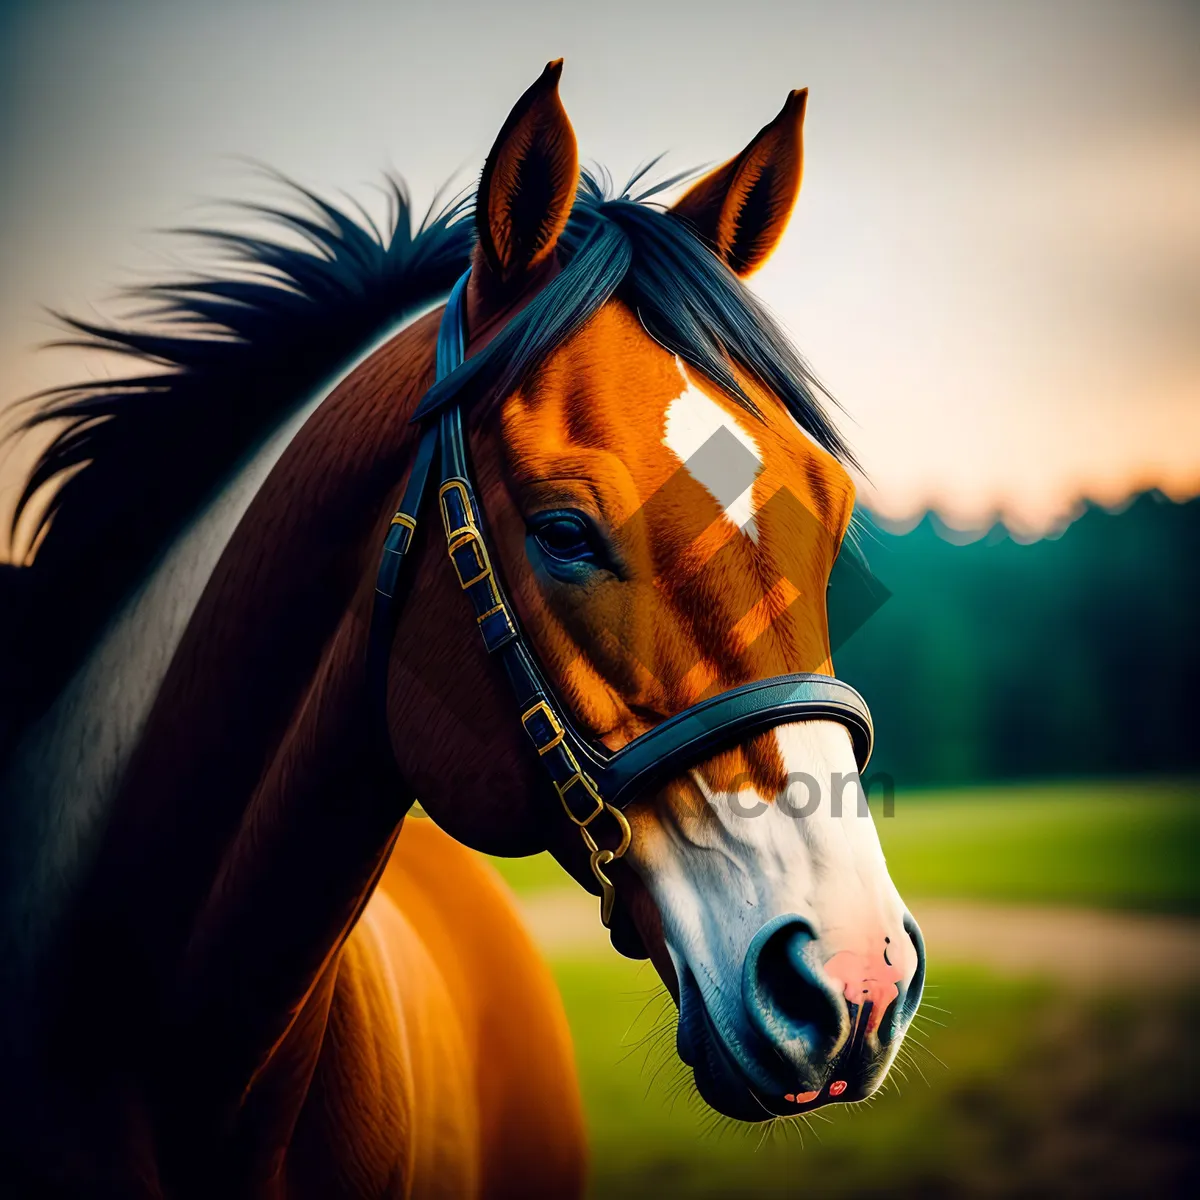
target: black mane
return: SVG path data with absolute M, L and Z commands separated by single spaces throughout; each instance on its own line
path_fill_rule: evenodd
M 121 379 L 62 387 L 32 399 L 37 406 L 22 428 L 60 422 L 63 426 L 35 466 L 20 498 L 18 518 L 42 486 L 58 485 L 37 529 L 42 538 L 31 568 L 0 571 L 0 638 L 13 637 L 1 656 L 17 668 L 5 672 L 6 697 L 0 699 L 0 754 L 6 721 L 11 732 L 50 703 L 123 601 L 193 513 L 279 422 L 404 317 L 441 299 L 468 265 L 474 242 L 473 203 L 467 198 L 427 217 L 414 235 L 406 190 L 389 180 L 391 220 L 381 232 L 363 212 L 353 216 L 294 184 L 290 208 L 245 207 L 291 237 L 291 242 L 221 231 L 193 230 L 242 268 L 132 290 L 152 324 L 139 329 L 66 320 L 74 345 L 130 355 L 147 369 Z M 566 267 L 482 353 L 430 390 L 420 410 L 427 413 L 448 400 L 502 395 L 615 294 L 637 312 L 649 334 L 754 412 L 731 368 L 736 365 L 763 383 L 817 442 L 846 462 L 854 460 L 819 403 L 826 395 L 760 303 L 687 227 L 649 200 L 680 177 L 631 195 L 632 180 L 620 196 L 586 172 L 560 250 Z
M 364 214 L 353 216 L 286 180 L 288 199 L 281 207 L 240 206 L 268 223 L 269 233 L 259 236 L 225 231 L 184 230 L 215 247 L 225 267 L 201 275 L 128 290 L 144 321 L 138 328 L 63 318 L 71 344 L 134 358 L 139 368 L 123 378 L 58 387 L 24 402 L 33 409 L 17 432 L 48 424 L 61 426 L 29 475 L 18 504 L 14 526 L 42 486 L 57 487 L 36 528 L 41 540 L 31 567 L 0 572 L 0 656 L 4 694 L 0 696 L 0 754 L 10 733 L 40 712 L 55 697 L 118 608 L 188 519 L 280 422 L 398 322 L 444 297 L 469 260 L 475 237 L 469 202 L 460 201 L 428 215 L 414 233 L 408 196 L 401 182 L 388 180 L 389 222 L 381 230 Z

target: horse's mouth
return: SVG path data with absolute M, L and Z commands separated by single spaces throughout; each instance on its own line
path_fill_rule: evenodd
M 822 1071 L 823 1080 L 786 1081 L 787 1067 L 776 1053 L 766 1050 L 775 1061 L 769 1066 L 745 1063 L 720 1034 L 690 973 L 684 985 L 692 1002 L 681 1008 L 677 1046 L 680 1059 L 691 1068 L 700 1097 L 719 1114 L 741 1121 L 760 1122 L 776 1118 L 800 1115 L 833 1103 L 852 1103 L 868 1097 L 881 1082 L 884 1072 L 869 1054 L 864 1054 L 861 1039 L 852 1036 L 831 1067 Z M 764 1086 L 767 1077 L 778 1074 L 781 1082 Z M 852 1014 L 864 1022 L 869 1013 Z

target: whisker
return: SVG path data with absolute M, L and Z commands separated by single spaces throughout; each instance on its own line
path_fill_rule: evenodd
M 756 1146 L 754 1153 L 757 1154 L 761 1151 L 763 1145 L 770 1135 L 772 1128 L 772 1121 L 763 1122 L 763 1127 Z
M 918 1013 L 913 1015 L 912 1020 L 913 1023 L 920 1021 L 924 1023 L 936 1026 L 940 1028 L 948 1028 L 947 1022 L 940 1021 L 923 1014 Z
M 802 1120 L 806 1131 L 811 1132 L 818 1142 L 822 1142 L 819 1129 L 815 1123 L 820 1122 L 831 1125 L 833 1124 L 832 1120 L 827 1116 L 818 1112 L 807 1113 L 802 1115 Z
M 944 1069 L 949 1070 L 948 1065 L 920 1038 L 907 1041 L 908 1046 L 914 1051 L 918 1051 L 927 1055 L 937 1063 Z
M 919 1062 L 909 1054 L 906 1054 L 905 1061 L 906 1065 L 911 1065 L 917 1072 L 927 1087 L 931 1086 Z

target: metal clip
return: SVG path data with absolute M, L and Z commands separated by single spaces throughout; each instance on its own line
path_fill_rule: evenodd
M 610 927 L 611 917 L 615 902 L 615 888 L 611 881 L 604 872 L 602 868 L 614 861 L 613 851 L 606 849 L 597 849 L 590 855 L 590 864 L 593 874 L 600 884 L 601 888 L 600 917 L 602 923 L 606 928 Z
M 615 903 L 615 887 L 603 869 L 624 855 L 631 843 L 631 829 L 623 813 L 609 804 L 604 804 L 604 809 L 608 811 L 617 822 L 621 832 L 621 838 L 616 850 L 600 847 L 586 826 L 581 826 L 580 831 L 590 854 L 590 867 L 601 889 L 600 918 L 605 928 L 610 928 L 612 914 Z

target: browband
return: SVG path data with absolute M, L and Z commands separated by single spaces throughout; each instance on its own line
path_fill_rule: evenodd
M 789 721 L 822 719 L 838 721 L 849 730 L 859 771 L 865 770 L 872 751 L 873 727 L 868 705 L 854 688 L 835 677 L 811 673 L 788 674 L 751 682 L 700 702 L 667 719 L 612 753 L 579 732 L 549 685 L 524 636 L 489 555 L 480 505 L 473 491 L 461 406 L 452 402 L 431 416 L 422 434 L 408 482 L 385 539 L 378 575 L 369 637 L 367 671 L 370 700 L 384 746 L 391 750 L 387 716 L 387 686 L 401 569 L 414 536 L 435 459 L 440 449 L 439 507 L 450 560 L 473 610 L 487 652 L 501 662 L 514 692 L 520 720 L 569 818 L 580 828 L 601 893 L 601 921 L 609 925 L 615 893 L 603 868 L 627 851 L 631 834 L 622 810 L 652 786 L 663 783 L 725 746 Z M 436 379 L 441 382 L 465 361 L 465 299 L 469 270 L 454 285 L 442 316 L 436 350 Z M 606 811 L 618 827 L 618 842 L 612 849 L 599 846 L 592 831 L 593 822 Z

